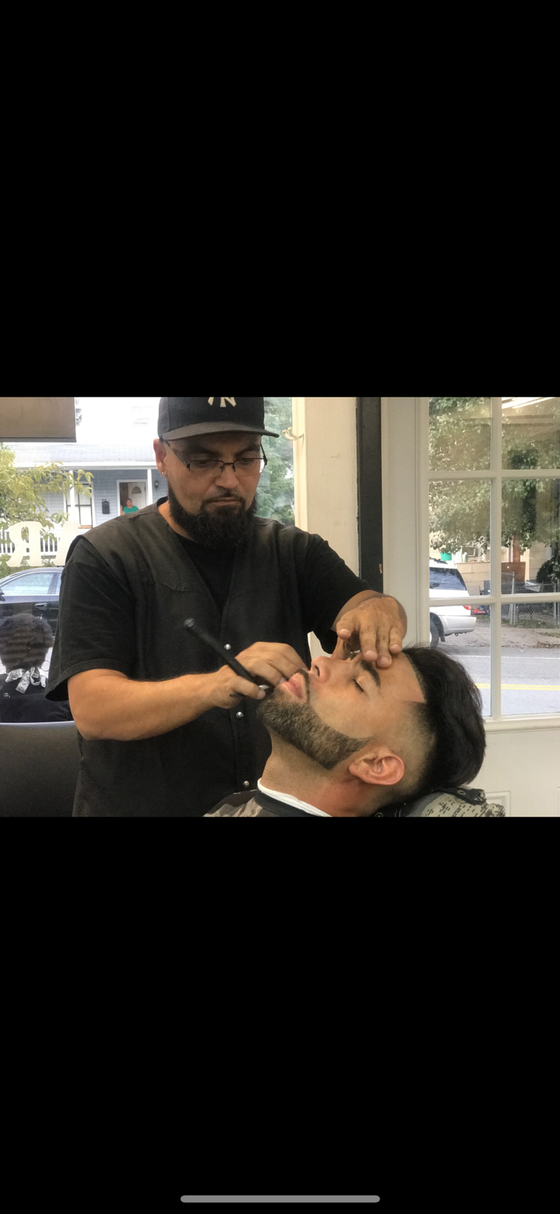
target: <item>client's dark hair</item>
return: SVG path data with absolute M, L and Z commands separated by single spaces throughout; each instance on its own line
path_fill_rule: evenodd
M 436 789 L 459 787 L 473 781 L 483 764 L 486 747 L 486 738 L 482 712 L 482 699 L 479 691 L 465 669 L 460 663 L 438 650 L 422 647 L 410 646 L 402 650 L 413 666 L 426 702 L 412 705 L 421 736 L 426 740 L 427 761 L 417 787 L 407 796 L 407 800 L 423 796 Z
M 41 617 L 35 617 L 28 613 L 21 613 L 7 618 L 0 623 L 0 658 L 8 671 L 17 668 L 29 669 L 35 666 L 40 667 L 45 660 L 47 652 L 54 645 L 54 636 L 48 623 Z

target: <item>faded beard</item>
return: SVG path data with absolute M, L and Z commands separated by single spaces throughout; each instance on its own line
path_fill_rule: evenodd
M 293 699 L 288 700 L 286 693 L 278 689 L 257 708 L 257 716 L 267 729 L 297 749 L 307 757 L 329 772 L 361 749 L 371 738 L 356 739 L 341 733 L 322 721 L 309 702 L 309 678 L 307 670 L 299 671 L 305 678 L 307 697 L 305 702 Z
M 168 498 L 170 515 L 174 522 L 188 533 L 190 539 L 206 547 L 214 549 L 234 549 L 248 542 L 253 532 L 256 509 L 256 498 L 248 509 L 238 509 L 228 506 L 221 509 L 217 507 L 211 511 L 203 506 L 199 514 L 191 514 L 182 507 L 173 491 L 172 487 L 168 484 Z

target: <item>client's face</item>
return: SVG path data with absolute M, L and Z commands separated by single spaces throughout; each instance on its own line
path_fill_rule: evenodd
M 258 717 L 269 730 L 328 771 L 357 753 L 373 738 L 382 743 L 393 736 L 404 719 L 408 704 L 422 702 L 424 698 L 411 663 L 403 653 L 393 658 L 391 667 L 379 670 L 359 657 L 345 661 L 327 657 L 314 659 L 310 671 L 302 670 L 276 689 L 272 696 L 258 708 Z

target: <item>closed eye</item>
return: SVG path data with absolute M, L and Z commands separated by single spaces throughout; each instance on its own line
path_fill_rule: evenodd
M 353 680 L 354 684 L 362 694 L 366 694 L 363 689 L 360 685 L 356 680 Z

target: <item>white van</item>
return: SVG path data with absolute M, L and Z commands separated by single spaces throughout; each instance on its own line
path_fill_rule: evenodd
M 476 625 L 476 617 L 471 614 L 471 608 L 465 605 L 443 606 L 439 612 L 432 603 L 430 610 L 431 647 L 435 648 L 446 636 L 472 632 Z M 430 558 L 430 597 L 443 599 L 468 595 L 468 589 L 458 569 L 452 563 Z

